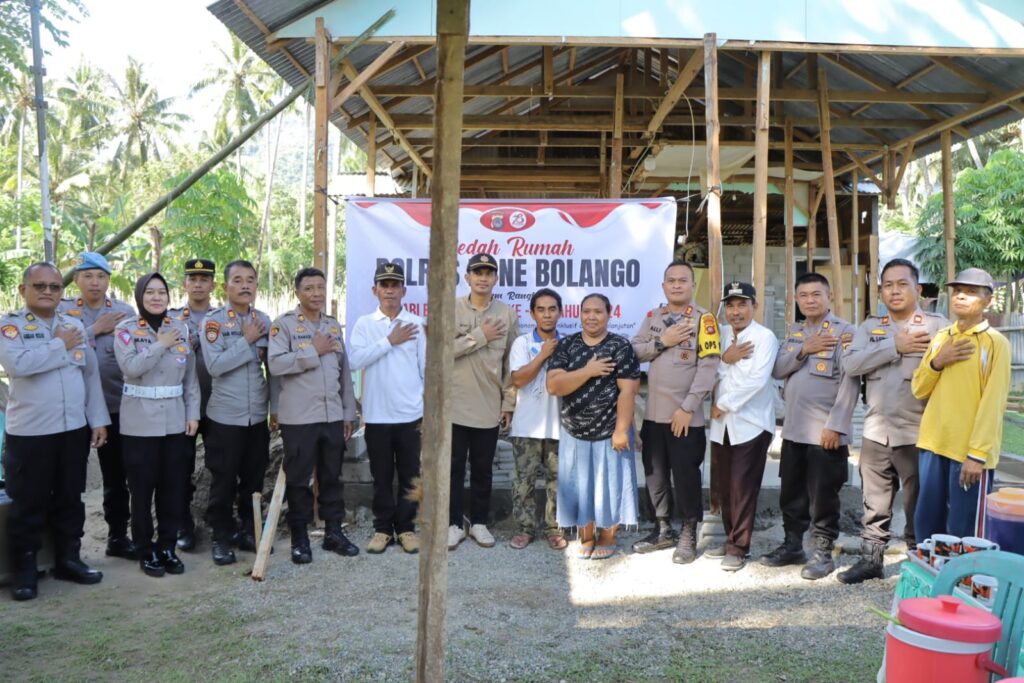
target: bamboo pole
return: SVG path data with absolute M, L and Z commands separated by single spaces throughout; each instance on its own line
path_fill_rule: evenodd
M 754 200 L 752 276 L 754 288 L 763 301 L 765 282 L 767 214 L 769 115 L 771 64 L 771 52 L 764 51 L 759 54 L 756 85 L 757 91 L 755 138 L 755 181 Z M 759 306 L 756 310 L 755 317 L 758 323 L 765 324 L 765 306 Z
M 952 281 L 956 275 L 955 236 L 955 216 L 953 186 L 952 153 L 951 148 L 951 132 L 947 130 L 941 133 L 942 186 L 943 198 L 944 236 L 946 255 L 946 268 L 947 282 Z
M 427 337 L 427 369 L 425 379 L 422 468 L 423 496 L 421 507 L 422 546 L 419 565 L 416 659 L 416 682 L 421 683 L 442 683 L 444 679 L 448 570 L 447 539 L 450 491 L 451 408 L 450 383 L 454 361 L 453 351 L 456 273 L 454 268 L 430 268 L 428 279 L 428 305 L 430 312 L 430 333 Z M 461 172 L 463 95 L 465 55 L 469 25 L 469 0 L 439 0 L 437 7 L 437 61 L 434 171 L 431 189 L 432 213 L 429 251 L 431 263 L 454 263 L 456 257 Z
M 262 537 L 262 512 L 261 508 L 262 502 L 262 496 L 260 492 L 254 492 L 252 496 L 253 518 L 255 547 L 260 548 Z
M 707 182 L 706 208 L 708 243 L 708 269 L 710 277 L 710 311 L 717 316 L 723 287 L 721 213 L 721 187 L 719 145 L 718 59 L 717 48 L 717 37 L 715 33 L 705 33 L 704 38 L 704 68 L 705 88 L 707 95 L 705 102 Z M 715 475 L 718 465 L 713 455 L 710 462 L 711 484 L 709 491 L 709 506 L 711 514 L 720 514 L 721 508 Z
M 826 72 L 822 66 L 818 72 L 820 133 L 823 173 L 822 182 L 824 187 L 831 267 L 831 281 L 833 291 L 839 294 L 833 301 L 833 310 L 838 317 L 844 318 L 844 290 L 840 257 L 839 229 L 836 202 L 835 184 L 832 160 L 830 115 Z
M 324 25 L 324 17 L 315 17 L 315 77 L 314 100 L 314 202 L 313 225 L 313 266 L 327 272 L 327 198 L 329 141 L 328 131 L 329 119 L 329 110 L 330 56 L 331 42 Z M 328 274 L 329 278 L 333 279 L 333 274 Z
M 265 113 L 209 158 L 187 177 L 167 193 L 148 206 L 132 221 L 103 244 L 96 248 L 97 253 L 107 254 L 120 245 L 155 216 L 167 208 L 171 203 L 211 170 L 246 142 L 268 122 L 274 118 L 310 89 L 314 79 L 311 77 L 295 88 L 276 105 Z M 380 30 L 395 14 L 394 10 L 389 10 L 350 43 L 344 46 L 333 61 L 338 62 L 346 57 Z M 69 271 L 65 276 L 65 285 L 70 283 L 73 273 Z
M 791 119 L 787 119 L 785 127 L 784 169 L 785 177 L 785 255 L 786 269 L 785 320 L 787 324 L 795 322 L 794 299 L 795 269 L 794 226 L 794 208 L 795 193 L 793 171 L 793 124 Z M 763 297 L 763 293 L 758 292 L 759 296 Z
M 861 302 L 863 279 L 860 275 L 859 263 L 860 243 L 859 228 L 860 224 L 859 195 L 858 187 L 859 181 L 857 170 L 852 170 L 851 222 L 851 239 L 852 291 L 853 314 L 852 321 L 858 326 L 863 318 L 863 309 Z
M 283 503 L 286 485 L 286 477 L 283 464 L 279 470 L 263 529 L 251 576 L 253 580 L 263 581 L 276 534 L 276 530 Z

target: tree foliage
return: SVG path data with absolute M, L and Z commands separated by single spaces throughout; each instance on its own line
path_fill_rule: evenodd
M 19 74 L 27 76 L 30 72 L 30 60 L 26 56 L 31 47 L 30 12 L 30 0 L 7 0 L 0 3 L 0 90 L 5 90 L 15 87 Z M 82 0 L 42 0 L 40 19 L 41 28 L 47 31 L 57 45 L 62 47 L 67 45 L 67 32 L 61 27 L 67 23 L 87 14 Z

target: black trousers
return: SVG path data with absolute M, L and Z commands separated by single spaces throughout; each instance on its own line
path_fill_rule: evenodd
M 110 413 L 111 423 L 107 428 L 107 443 L 98 449 L 98 459 L 102 475 L 103 491 L 103 504 L 104 518 L 108 527 L 108 538 L 120 538 L 126 536 L 130 517 L 130 499 L 122 452 L 118 413 Z
M 914 519 L 919 490 L 918 465 L 918 450 L 914 444 L 897 447 L 887 446 L 865 438 L 860 452 L 859 467 L 862 483 L 864 509 L 862 539 L 871 544 L 886 544 L 890 538 L 890 528 L 895 497 L 902 486 L 904 494 L 903 505 L 905 513 L 904 539 L 912 546 L 915 542 Z
M 783 440 L 780 467 L 781 490 L 780 495 L 780 506 L 783 516 L 785 532 L 801 535 L 813 526 L 811 534 L 815 537 L 833 541 L 838 537 L 839 529 L 840 503 L 839 493 L 848 476 L 848 446 L 841 446 L 837 449 L 827 450 L 818 445 L 804 444 Z
M 196 434 L 188 438 L 190 443 L 189 459 L 187 467 L 188 475 L 186 485 L 182 492 L 183 508 L 183 515 L 181 519 L 181 530 L 190 533 L 194 531 L 195 525 L 192 513 L 192 503 L 196 489 L 194 481 L 197 441 L 200 435 L 204 439 L 204 453 L 206 446 L 206 431 L 208 419 L 204 417 L 199 420 L 199 427 Z
M 344 422 L 337 422 L 296 425 L 281 425 L 284 453 L 283 465 L 286 476 L 286 499 L 288 503 L 287 520 L 289 524 L 307 524 L 313 520 L 313 494 L 310 484 L 314 471 L 317 475 L 319 494 L 318 500 L 320 517 L 327 522 L 341 522 L 344 518 L 343 485 L 341 479 L 342 460 L 346 448 L 344 436 Z
M 467 458 L 470 469 L 470 493 L 469 516 L 471 524 L 487 524 L 492 487 L 492 474 L 499 427 L 487 428 L 477 428 L 453 424 L 452 429 L 450 512 L 450 525 L 462 526 L 464 517 L 464 507 L 463 503 Z
M 374 489 L 372 505 L 375 531 L 387 534 L 397 534 L 414 531 L 417 504 L 406 497 L 413 486 L 413 480 L 420 475 L 421 420 L 415 422 L 366 424 L 365 437 Z M 396 502 L 394 482 L 397 473 L 398 493 Z
M 726 553 L 742 558 L 749 552 L 757 509 L 757 504 L 766 462 L 766 456 L 774 434 L 764 430 L 756 437 L 740 444 L 731 443 L 727 430 L 722 444 L 712 443 L 711 448 L 717 459 L 714 475 L 721 508 L 721 515 L 726 535 Z
M 253 510 L 252 493 L 261 492 L 269 458 L 270 435 L 266 420 L 249 426 L 227 425 L 208 419 L 204 436 L 205 456 L 205 466 L 211 474 L 211 480 L 206 519 L 213 531 L 214 539 L 228 540 L 238 527 L 235 520 L 236 500 L 238 517 L 242 529 L 253 529 Z
M 190 438 L 183 433 L 156 437 L 145 437 L 122 435 L 124 461 L 131 498 L 131 527 L 133 541 L 142 554 L 155 550 L 171 550 L 174 546 L 178 530 L 182 527 L 182 520 L 186 513 L 183 504 L 185 491 L 190 475 L 188 468 L 192 452 Z M 154 496 L 157 516 L 157 536 L 155 546 L 153 540 L 154 524 L 152 514 Z
M 675 506 L 685 524 L 699 523 L 703 518 L 702 481 L 701 466 L 705 456 L 706 438 L 704 427 L 690 427 L 688 435 L 673 436 L 670 424 L 644 420 L 641 427 L 642 457 L 647 487 L 657 518 L 669 518 L 672 508 L 672 496 L 670 477 L 675 486 Z
M 58 552 L 70 546 L 77 547 L 83 534 L 85 510 L 81 497 L 85 487 L 90 435 L 89 427 L 44 436 L 29 436 L 5 435 L 4 471 L 6 480 L 6 493 L 11 499 L 7 523 L 8 546 L 12 555 L 38 551 L 42 544 L 42 535 L 49 525 Z

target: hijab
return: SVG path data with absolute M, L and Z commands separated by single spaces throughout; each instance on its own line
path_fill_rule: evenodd
M 169 287 L 165 278 L 158 272 L 152 272 L 141 277 L 138 281 L 135 288 L 135 301 L 140 315 L 149 325 L 156 332 L 158 332 L 166 314 L 167 308 L 157 314 L 150 313 L 145 307 L 143 302 L 145 290 L 150 282 L 154 279 L 159 279 L 165 286 L 169 296 Z

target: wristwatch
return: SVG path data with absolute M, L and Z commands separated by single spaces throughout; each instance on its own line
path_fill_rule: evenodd
M 666 347 L 659 336 L 654 339 L 654 344 L 655 348 L 658 353 L 665 352 Z

